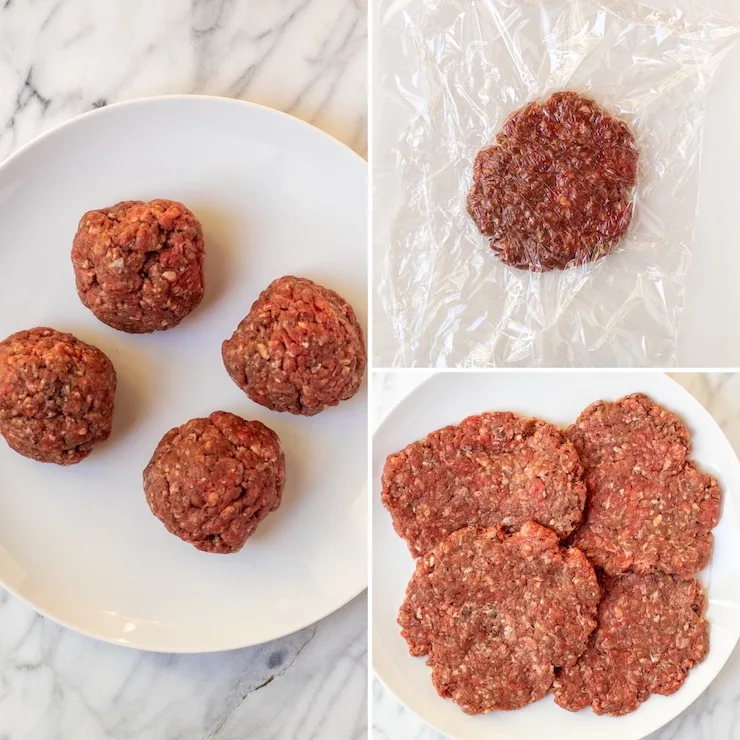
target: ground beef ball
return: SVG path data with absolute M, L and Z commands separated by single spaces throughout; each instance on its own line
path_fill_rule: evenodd
M 78 293 L 83 304 L 103 322 L 114 328 L 131 333 L 145 333 L 173 328 L 199 304 L 204 294 L 204 240 L 200 222 L 183 204 L 162 199 L 149 202 L 132 201 L 122 202 L 108 208 L 88 212 L 82 217 L 73 243 L 72 256 Z
M 478 154 L 474 164 L 472 185 L 467 202 L 469 213 L 499 259 L 513 267 L 538 271 L 567 268 L 598 259 L 612 252 L 626 232 L 632 218 L 634 189 L 637 181 L 638 152 L 633 135 L 626 124 L 610 116 L 594 102 L 573 92 L 558 92 L 543 103 L 532 103 L 512 114 L 496 138 L 496 144 Z
M 366 364 L 366 353 L 363 334 L 351 306 L 335 292 L 304 278 L 286 276 L 273 281 L 261 294 L 232 336 L 223 343 L 222 354 L 225 366 L 232 379 L 253 401 L 273 410 L 311 416 L 354 396 L 360 387 Z
M 569 535 L 581 520 L 587 493 L 582 479 L 582 468 L 576 451 L 560 429 L 541 420 L 524 418 L 508 412 L 494 412 L 469 417 L 461 423 L 438 430 L 387 458 L 382 477 L 382 501 L 391 514 L 395 530 L 406 542 L 414 558 L 425 553 L 452 532 L 469 525 L 518 527 L 530 519 L 554 530 L 561 538 Z
M 600 592 L 594 571 L 582 551 L 559 547 L 557 534 L 531 521 L 515 534 L 507 537 L 502 528 L 469 527 L 453 533 L 418 562 L 398 617 L 412 656 L 427 655 L 434 685 L 441 696 L 451 698 L 468 714 L 517 709 L 543 697 L 553 684 L 555 667 L 572 666 L 586 647 L 588 638 L 594 627 Z
M 554 685 L 556 703 L 569 710 L 578 711 L 590 705 L 597 714 L 622 715 L 633 711 L 652 694 L 671 695 L 682 685 L 690 669 L 703 660 L 708 650 L 708 625 L 702 617 L 705 601 L 700 584 L 695 580 L 686 580 L 673 576 L 656 573 L 648 575 L 631 574 L 604 578 L 605 595 L 598 609 L 598 625 L 589 642 L 589 646 L 575 665 L 559 671 Z
M 218 411 L 206 418 L 194 419 L 168 432 L 160 442 L 144 472 L 144 488 L 149 506 L 169 531 L 200 550 L 216 553 L 236 553 L 266 516 L 279 507 L 285 480 L 285 458 L 280 440 L 274 432 L 258 421 L 248 421 L 227 412 Z
M 615 402 L 598 401 L 587 408 L 567 433 L 580 455 L 584 468 L 588 497 L 583 523 L 572 536 L 571 543 L 584 550 L 593 563 L 612 575 L 627 572 L 647 573 L 658 570 L 688 577 L 704 568 L 710 558 L 713 542 L 711 531 L 719 519 L 721 495 L 716 481 L 687 459 L 690 449 L 690 435 L 684 424 L 673 414 L 641 394 L 633 394 Z
M 100 350 L 81 341 L 72 335 L 43 327 L 15 333 L 0 343 L 0 432 L 12 449 L 24 456 L 38 461 L 67 465 L 78 463 L 90 454 L 94 446 L 106 440 L 111 433 L 116 385 L 116 373 L 108 357 Z

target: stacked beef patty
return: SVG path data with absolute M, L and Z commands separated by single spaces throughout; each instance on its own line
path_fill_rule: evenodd
M 521 708 L 553 690 L 557 704 L 574 712 L 590 705 L 597 714 L 621 715 L 633 711 L 653 693 L 671 694 L 681 686 L 689 670 L 704 658 L 708 649 L 708 626 L 703 616 L 705 602 L 701 586 L 693 576 L 706 565 L 712 552 L 712 529 L 719 519 L 720 493 L 715 480 L 690 460 L 690 432 L 679 418 L 640 393 L 612 402 L 600 401 L 587 408 L 572 427 L 564 431 L 544 421 L 502 412 L 481 414 L 432 433 L 388 458 L 383 473 L 383 502 L 417 562 L 398 620 L 412 656 L 426 655 L 436 690 L 471 714 Z

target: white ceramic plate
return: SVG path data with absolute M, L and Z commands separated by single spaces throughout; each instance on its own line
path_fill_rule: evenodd
M 42 324 L 71 332 L 106 351 L 116 367 L 119 381 L 113 437 L 81 464 L 68 468 L 36 463 L 15 454 L 0 440 L 0 581 L 42 613 L 81 632 L 112 642 L 160 651 L 197 652 L 237 648 L 273 639 L 308 625 L 340 607 L 366 587 L 367 426 L 365 386 L 355 398 L 310 419 L 275 413 L 251 402 L 232 382 L 221 365 L 220 346 L 271 280 L 287 273 L 311 278 L 344 294 L 366 327 L 366 164 L 361 158 L 322 132 L 287 115 L 239 101 L 202 97 L 173 97 L 135 101 L 95 111 L 55 130 L 22 149 L 0 167 L 0 336 Z M 238 555 L 203 554 L 169 534 L 149 510 L 142 491 L 141 474 L 161 436 L 170 428 L 220 408 L 265 423 L 280 435 L 287 454 L 287 483 L 282 506 L 266 520 Z M 101 324 L 77 299 L 70 257 L 72 239 L 82 212 L 124 199 L 180 199 L 202 220 L 206 239 L 206 296 L 200 307 L 173 330 L 142 336 L 126 335 Z
M 740 490 L 740 462 L 713 418 L 689 393 L 665 375 L 654 373 L 467 373 L 451 372 L 438 374 L 414 390 L 380 424 L 373 439 L 373 665 L 378 676 L 400 701 L 439 731 L 459 740 L 572 740 L 638 740 L 664 725 L 691 704 L 716 676 L 737 643 L 737 623 L 732 631 L 732 610 L 726 610 L 728 601 L 737 599 L 739 577 L 736 570 L 740 533 L 731 496 Z M 394 534 L 390 517 L 380 503 L 380 478 L 385 457 L 431 431 L 485 410 L 511 410 L 565 425 L 573 421 L 584 407 L 597 399 L 614 399 L 639 390 L 681 415 L 693 432 L 693 457 L 719 480 L 724 492 L 723 513 L 715 534 L 713 561 L 701 576 L 710 597 L 711 648 L 706 659 L 690 673 L 681 690 L 669 697 L 653 696 L 634 713 L 618 718 L 596 716 L 589 708 L 574 714 L 559 708 L 549 696 L 519 711 L 468 717 L 453 702 L 437 697 L 424 660 L 410 657 L 395 620 L 414 566 L 404 542 Z

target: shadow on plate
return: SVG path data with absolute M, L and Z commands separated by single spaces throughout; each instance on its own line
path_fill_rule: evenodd
M 189 205 L 200 221 L 203 227 L 206 253 L 205 264 L 205 296 L 193 315 L 210 310 L 231 290 L 236 288 L 239 278 L 243 274 L 242 263 L 250 257 L 249 249 L 240 248 L 245 241 L 245 235 L 237 233 L 235 226 L 241 220 L 231 216 L 226 212 L 208 204 L 190 203 Z

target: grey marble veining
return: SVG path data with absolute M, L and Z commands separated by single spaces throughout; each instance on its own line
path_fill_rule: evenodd
M 93 3 L 82 0 L 1 0 L 0 5 L 0 159 L 42 131 L 100 105 L 148 95 L 193 93 L 243 98 L 289 112 L 320 127 L 363 154 L 366 150 L 366 66 L 367 0 L 161 0 L 107 0 Z
M 320 127 L 364 155 L 366 148 L 366 0 L 0 0 L 0 161 L 39 134 L 83 112 L 118 101 L 151 95 L 193 93 L 239 97 L 287 111 Z M 246 650 L 202 656 L 157 655 L 101 644 L 55 625 L 0 589 L 0 739 L 5 740 L 289 740 L 360 740 L 367 737 L 367 661 L 366 596 L 361 596 L 322 622 L 276 642 Z
M 739 645 L 713 683 L 689 708 L 658 732 L 652 734 L 645 740 L 740 740 L 740 649 Z M 695 396 L 711 413 L 737 451 L 740 451 L 740 374 L 695 374 L 673 373 L 673 377 Z M 446 736 L 434 731 L 415 715 L 399 703 L 376 678 L 372 687 L 372 711 L 373 719 L 372 736 L 374 740 L 447 740 Z M 384 415 L 418 384 L 430 376 L 430 372 L 399 373 L 375 372 L 372 414 L 375 426 Z
M 160 655 L 94 642 L 40 617 L 24 604 L 2 592 L 0 599 L 0 737 L 16 740 L 49 740 L 53 738 L 136 740 L 161 740 L 165 738 L 232 740 L 255 738 L 270 740 L 329 738 L 357 740 L 367 737 L 366 676 L 366 599 L 363 595 L 320 623 L 280 640 L 250 649 L 203 655 Z

